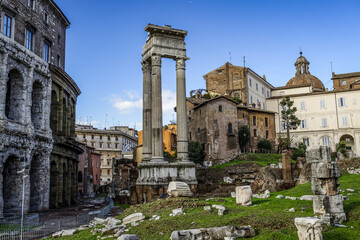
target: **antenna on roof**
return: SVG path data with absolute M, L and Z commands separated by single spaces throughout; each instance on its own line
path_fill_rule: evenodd
M 332 62 L 330 62 L 331 68 L 331 73 L 333 73 L 333 66 Z
M 300 45 L 300 54 L 302 57 L 302 50 Z
M 232 61 L 231 52 L 229 52 L 229 61 L 231 64 Z

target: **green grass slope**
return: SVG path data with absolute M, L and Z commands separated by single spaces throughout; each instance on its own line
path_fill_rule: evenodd
M 169 239 L 172 231 L 178 230 L 231 225 L 237 226 L 250 225 L 255 229 L 256 235 L 253 239 L 271 240 L 276 239 L 298 239 L 296 229 L 293 222 L 295 217 L 302 217 L 313 216 L 312 201 L 290 200 L 284 198 L 278 199 L 275 197 L 280 194 L 287 196 L 298 197 L 312 194 L 310 182 L 291 189 L 271 194 L 271 197 L 267 199 L 261 199 L 253 198 L 253 206 L 249 207 L 237 206 L 234 198 L 223 198 L 224 202 L 217 202 L 220 200 L 216 199 L 208 201 L 204 199 L 179 199 L 179 198 L 160 200 L 145 204 L 133 206 L 126 209 L 118 218 L 121 219 L 135 212 L 141 212 L 146 216 L 146 220 L 138 226 L 134 227 L 129 226 L 129 233 L 135 234 L 142 240 L 156 240 Z M 344 202 L 344 206 L 348 221 L 344 223 L 348 228 L 326 227 L 323 232 L 324 239 L 342 239 L 347 240 L 360 239 L 360 175 L 344 175 L 340 180 L 340 187 L 344 190 L 343 195 L 349 196 L 350 200 Z M 202 209 L 204 205 L 221 204 L 226 207 L 225 215 L 219 217 L 216 211 L 206 212 Z M 83 231 L 65 239 L 96 239 L 96 236 L 92 236 L 89 231 Z M 179 207 L 183 207 L 186 214 L 184 215 L 172 217 L 169 216 L 173 209 Z M 161 219 L 157 221 L 149 221 L 148 219 L 155 214 L 161 216 Z M 355 189 L 354 193 L 346 191 L 347 187 Z M 285 212 L 291 208 L 295 208 L 296 212 Z M 300 210 L 305 207 L 304 213 Z

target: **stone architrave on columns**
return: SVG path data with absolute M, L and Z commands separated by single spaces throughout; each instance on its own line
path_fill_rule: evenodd
M 176 107 L 177 115 L 177 154 L 178 160 L 183 161 L 188 161 L 188 130 L 187 121 L 186 98 L 186 92 L 185 69 L 185 62 L 186 58 L 176 58 L 176 70 L 177 92 L 177 109 Z
M 152 86 L 152 140 L 152 161 L 163 161 L 163 144 L 162 121 L 162 104 L 161 71 L 161 56 L 157 55 L 151 55 L 152 73 L 152 78 L 151 82 Z
M 152 155 L 152 121 L 151 110 L 152 106 L 151 81 L 151 72 L 150 68 L 151 66 L 149 61 L 143 61 L 142 63 L 143 79 L 143 151 L 142 155 L 143 157 L 143 161 L 147 161 L 151 159 Z

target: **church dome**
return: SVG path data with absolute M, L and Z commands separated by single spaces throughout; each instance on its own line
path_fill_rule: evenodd
M 287 87 L 307 85 L 308 84 L 312 84 L 314 91 L 322 91 L 326 90 L 322 82 L 316 77 L 310 74 L 309 69 L 309 62 L 303 55 L 302 57 L 302 52 L 300 52 L 300 56 L 296 61 L 295 63 L 296 71 L 295 77 L 291 78 L 286 85 Z

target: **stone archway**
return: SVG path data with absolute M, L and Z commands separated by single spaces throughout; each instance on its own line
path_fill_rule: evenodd
M 66 200 L 67 188 L 67 181 L 68 183 L 67 178 L 68 174 L 67 173 L 67 167 L 65 163 L 63 163 L 62 166 L 63 166 L 62 169 L 62 206 L 66 206 L 67 204 Z
M 354 150 L 354 139 L 351 135 L 347 134 L 344 134 L 346 135 L 342 135 L 340 138 L 340 141 L 344 141 L 346 143 L 346 147 L 348 151 L 350 151 Z
M 56 208 L 58 205 L 58 184 L 59 170 L 58 170 L 56 162 L 53 160 L 50 165 L 50 207 L 52 208 Z
M 22 179 L 23 181 L 22 175 L 17 172 L 21 170 L 21 162 L 19 157 L 12 155 L 8 157 L 3 166 L 3 170 L 2 175 L 3 179 L 2 186 L 2 190 L 3 206 L 2 210 L 4 214 L 13 213 L 21 213 L 22 191 Z
M 42 189 L 42 181 L 43 183 L 42 176 L 42 166 L 41 157 L 43 157 L 39 154 L 34 154 L 33 158 L 32 158 L 29 176 L 30 176 L 30 210 L 31 212 L 35 212 L 41 210 L 42 206 L 42 201 L 43 201 L 42 197 L 44 189 Z
M 9 119 L 19 122 L 23 113 L 22 108 L 25 104 L 24 91 L 24 86 L 25 86 L 23 78 L 21 74 L 18 70 L 14 69 L 9 72 L 6 87 L 5 113 L 6 117 Z

